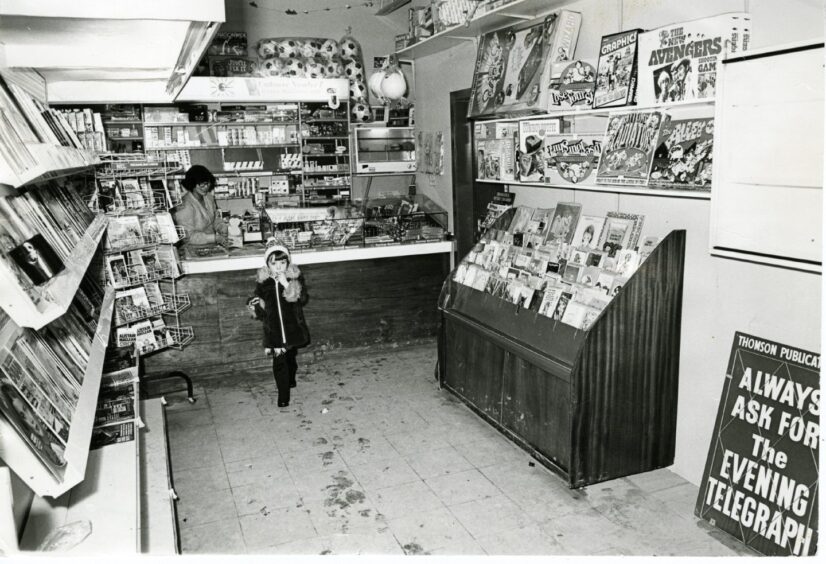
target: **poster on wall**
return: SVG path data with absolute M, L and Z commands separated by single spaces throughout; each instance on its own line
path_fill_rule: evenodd
M 443 136 L 441 131 L 435 132 L 417 131 L 417 171 L 429 174 L 441 175 L 443 172 Z
M 610 114 L 602 145 L 602 153 L 600 157 L 596 180 L 597 183 L 619 185 L 647 185 L 651 166 L 662 125 L 669 117 L 661 111 L 653 110 Z
M 521 23 L 481 35 L 473 75 L 468 117 L 510 112 L 515 113 L 541 112 L 546 110 L 548 92 L 547 85 L 554 75 L 559 76 L 565 63 L 570 60 L 575 48 L 581 21 L 581 14 L 563 9 L 535 22 Z
M 818 507 L 819 380 L 820 354 L 742 333 L 736 332 L 732 347 L 717 416 L 695 511 L 697 516 L 733 536 L 760 553 L 775 556 L 813 556 L 817 551 Z
M 639 35 L 638 105 L 649 105 L 715 98 L 717 69 L 723 56 L 748 50 L 750 39 L 750 15 L 744 12 L 735 12 L 664 26 Z

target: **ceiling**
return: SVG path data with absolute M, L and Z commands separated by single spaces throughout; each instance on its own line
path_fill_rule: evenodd
M 45 78 L 50 102 L 142 101 L 171 101 L 178 93 L 225 18 L 223 0 L 73 0 L 69 2 L 53 0 L 0 0 L 0 37 L 2 66 L 35 69 Z

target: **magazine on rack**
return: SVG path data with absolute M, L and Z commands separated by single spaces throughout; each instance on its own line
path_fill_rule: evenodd
M 660 110 L 617 113 L 612 113 L 609 117 L 606 132 L 603 139 L 602 148 L 596 179 L 597 183 L 621 185 L 647 185 L 652 162 L 662 126 L 669 118 Z
M 109 445 L 134 440 L 134 433 L 135 431 L 134 422 L 129 421 L 123 423 L 93 428 L 92 431 L 90 450 L 94 450 Z
M 672 120 L 662 127 L 655 151 L 649 183 L 650 186 L 678 189 L 710 191 L 712 176 L 712 157 L 714 126 L 714 118 L 702 118 L 698 119 Z
M 636 99 L 637 67 L 637 45 L 639 33 L 643 30 L 634 29 L 606 36 L 601 40 L 593 108 L 599 108 L 621 106 L 634 104 Z

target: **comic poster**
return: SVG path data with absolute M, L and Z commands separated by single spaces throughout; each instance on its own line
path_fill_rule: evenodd
M 723 56 L 748 49 L 750 38 L 750 16 L 746 13 L 735 12 L 666 26 L 641 34 L 639 38 L 639 59 L 638 104 L 643 105 L 689 101 L 714 98 L 716 89 L 716 73 Z
M 550 14 L 538 23 L 521 23 L 482 35 L 479 44 L 474 71 L 468 117 L 500 113 L 545 112 L 547 89 L 546 84 L 559 63 L 569 60 L 577 40 L 581 15 L 573 12 L 563 11 Z M 552 57 L 551 49 L 556 49 Z M 553 65 L 548 61 L 557 61 Z
M 541 182 L 545 176 L 545 169 L 547 165 L 547 160 L 545 150 L 545 140 L 547 136 L 559 134 L 561 125 L 559 119 L 546 119 L 542 120 L 535 120 L 523 121 L 519 123 L 519 142 L 517 148 L 517 164 L 516 179 L 521 182 Z
M 545 141 L 545 151 L 546 163 L 544 181 L 551 184 L 568 184 L 593 183 L 602 149 L 602 137 L 597 135 L 586 135 L 567 134 L 548 136 Z
M 562 72 L 559 78 L 551 83 L 548 95 L 547 111 L 575 108 L 589 108 L 593 106 L 594 94 L 596 83 L 596 69 L 592 63 L 584 60 L 577 60 L 566 67 Z
M 610 113 L 608 124 L 603 140 L 596 180 L 597 184 L 634 185 L 647 185 L 651 164 L 662 124 L 669 117 L 661 111 L 649 111 Z
M 649 182 L 650 186 L 689 190 L 711 191 L 712 173 L 712 151 L 714 128 L 714 118 L 702 118 L 698 119 L 672 120 L 663 125 L 655 151 Z
M 633 104 L 636 99 L 637 65 L 637 46 L 639 34 L 642 30 L 629 30 L 620 33 L 604 36 L 601 41 L 597 70 L 596 83 L 593 108 L 621 106 Z

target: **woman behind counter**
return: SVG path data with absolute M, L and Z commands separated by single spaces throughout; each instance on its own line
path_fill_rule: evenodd
M 215 177 L 207 168 L 201 165 L 193 165 L 186 173 L 181 183 L 188 192 L 183 196 L 181 205 L 177 209 L 175 216 L 176 222 L 185 228 L 187 237 L 187 244 L 194 245 L 205 245 L 214 244 L 225 245 L 227 241 L 227 225 L 222 220 L 220 211 L 217 207 L 214 197 Z

